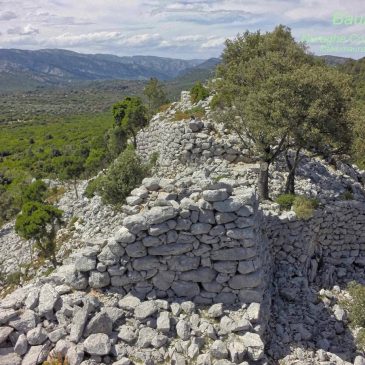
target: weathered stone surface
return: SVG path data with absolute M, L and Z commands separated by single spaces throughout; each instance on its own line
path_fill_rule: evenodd
M 2 344 L 14 330 L 14 329 L 10 327 L 4 326 L 5 327 L 0 327 L 0 344 Z
M 177 217 L 176 216 L 178 212 L 175 208 L 167 206 L 162 206 L 164 207 L 153 207 L 147 212 L 145 214 L 147 221 L 150 224 L 157 224 L 162 223 L 166 221 L 175 217 Z
M 162 332 L 169 332 L 170 330 L 170 313 L 165 311 L 160 313 L 157 319 L 157 329 Z
M 251 359 L 256 361 L 260 359 L 264 356 L 264 344 L 262 340 L 258 334 L 249 332 L 246 332 L 242 337 L 242 342 L 247 349 L 247 351 Z
M 134 258 L 143 257 L 147 255 L 147 251 L 144 245 L 139 241 L 136 242 L 131 244 L 129 244 L 126 248 L 126 252 L 128 255 L 129 256 Z
M 203 191 L 203 197 L 206 201 L 210 202 L 214 202 L 223 201 L 227 199 L 229 195 L 226 189 L 219 189 L 217 190 L 207 190 Z
M 192 257 L 184 255 L 179 255 L 181 256 L 172 257 L 168 262 L 169 267 L 171 270 L 178 271 L 188 271 L 193 270 L 198 268 L 200 262 L 200 258 L 198 257 Z
M 229 284 L 229 286 L 233 289 L 254 288 L 259 286 L 262 282 L 262 277 L 260 273 L 259 272 L 255 272 L 255 273 L 244 275 L 236 275 L 230 279 Z
M 138 258 L 134 260 L 133 264 L 133 268 L 138 271 L 145 270 L 157 269 L 160 267 L 160 263 L 158 259 L 156 257 L 152 256 L 145 256 L 147 257 Z
M 106 355 L 110 352 L 111 348 L 111 344 L 109 339 L 107 335 L 105 334 L 91 334 L 84 342 L 84 350 L 91 355 L 99 355 L 101 356 Z
M 34 365 L 41 364 L 46 360 L 48 353 L 47 349 L 42 345 L 38 345 L 40 346 L 30 346 L 29 350 L 23 359 L 21 364 L 24 365 Z
M 93 317 L 87 325 L 84 332 L 84 337 L 87 337 L 91 335 L 91 334 L 102 333 L 109 335 L 110 335 L 112 331 L 113 325 L 112 321 L 107 313 L 103 312 L 100 312 Z
M 172 283 L 171 287 L 177 296 L 182 297 L 186 297 L 191 298 L 199 294 L 200 290 L 198 285 L 195 283 L 186 282 L 180 281 L 176 281 Z
M 190 327 L 189 323 L 184 320 L 180 320 L 177 324 L 176 327 L 176 331 L 178 336 L 184 341 L 189 339 L 190 337 Z
M 219 261 L 221 260 L 226 261 L 237 261 L 246 260 L 252 258 L 256 256 L 256 250 L 251 248 L 237 248 L 239 247 L 235 248 L 223 249 L 212 252 L 211 256 L 212 260 Z
M 214 341 L 210 348 L 210 352 L 213 357 L 217 359 L 224 359 L 228 358 L 228 351 L 226 345 L 223 341 L 219 340 L 215 340 L 217 341 Z
M 240 261 L 238 266 L 237 271 L 242 274 L 247 274 L 256 271 L 258 268 L 253 260 L 249 260 L 247 261 Z
M 123 244 L 127 244 L 132 243 L 135 241 L 136 237 L 134 234 L 129 231 L 126 227 L 122 227 L 116 234 L 115 237 L 116 242 L 117 242 L 123 245 Z
M 217 271 L 223 273 L 232 274 L 236 273 L 237 269 L 237 262 L 233 261 L 218 261 L 213 264 L 213 268 Z
M 185 272 L 184 272 L 180 275 L 180 279 L 184 281 L 188 281 L 206 283 L 212 282 L 215 278 L 217 274 L 218 273 L 214 270 L 209 268 L 198 268 L 198 269 Z
M 133 327 L 132 326 L 124 325 L 120 327 L 118 335 L 118 338 L 122 339 L 125 342 L 129 344 L 133 343 L 137 338 L 137 335 Z
M 149 327 L 143 327 L 139 332 L 139 334 L 137 342 L 137 346 L 144 348 L 146 348 L 150 346 L 153 339 L 157 336 L 157 332 L 153 329 Z
M 195 223 L 194 225 L 193 223 L 190 229 L 192 234 L 196 235 L 200 234 L 204 234 L 209 233 L 212 227 L 211 224 L 205 223 Z
M 21 313 L 10 321 L 8 325 L 12 327 L 18 331 L 23 333 L 27 333 L 30 330 L 36 327 L 37 323 L 37 321 L 34 312 L 30 310 L 26 310 L 22 313 Z
M 14 351 L 19 355 L 21 356 L 25 354 L 27 352 L 28 348 L 28 344 L 27 339 L 25 334 L 20 334 L 18 338 L 14 347 Z
M 28 344 L 32 346 L 36 345 L 40 345 L 44 343 L 47 339 L 48 338 L 47 333 L 41 326 L 39 326 L 31 330 L 27 333 L 27 340 Z
M 90 273 L 89 282 L 90 287 L 93 288 L 97 289 L 98 288 L 102 288 L 108 286 L 110 283 L 110 277 L 108 273 L 106 272 L 91 271 Z
M 74 315 L 72 321 L 70 335 L 70 341 L 77 343 L 80 339 L 82 335 L 87 321 L 88 315 L 90 311 L 90 307 L 87 305 L 82 306 L 84 307 L 77 307 L 74 312 Z
M 162 256 L 175 255 L 180 255 L 190 251 L 193 249 L 193 245 L 189 243 L 173 243 L 175 244 L 170 244 L 164 245 L 157 247 L 152 247 L 148 249 L 148 253 L 151 255 L 158 255 Z
M 126 296 L 120 300 L 118 304 L 120 308 L 130 311 L 134 310 L 141 302 L 140 299 L 132 295 L 128 295 Z
M 152 282 L 155 287 L 161 290 L 166 290 L 170 288 L 175 279 L 175 273 L 172 271 L 161 271 L 156 275 L 152 278 Z
M 1 309 L 0 312 L 0 325 L 5 324 L 10 320 L 17 316 L 17 314 L 18 312 L 13 309 Z
M 220 213 L 216 213 L 215 216 L 216 222 L 219 224 L 224 224 L 229 223 L 236 220 L 237 219 L 237 215 L 235 213 L 231 213 L 219 212 Z
M 78 271 L 83 272 L 87 272 L 92 270 L 95 269 L 96 265 L 96 259 L 92 257 L 88 257 L 80 256 L 76 258 L 75 263 L 75 267 Z
M 134 316 L 138 319 L 141 320 L 145 319 L 150 316 L 151 316 L 157 312 L 158 308 L 154 301 L 146 301 L 141 303 L 135 308 L 134 312 Z
M 21 365 L 22 363 L 22 359 L 18 354 L 14 352 L 13 348 L 9 347 L 11 348 L 0 348 L 0 365 Z
M 211 306 L 208 311 L 208 316 L 212 318 L 217 318 L 222 316 L 224 312 L 223 311 L 223 305 L 222 303 L 218 303 Z
M 139 214 L 135 214 L 135 215 L 128 216 L 123 220 L 123 224 L 131 233 L 136 234 L 143 230 L 147 229 L 148 227 L 147 221 L 145 217 Z
M 52 285 L 48 284 L 44 284 L 41 289 L 40 291 L 39 298 L 39 303 L 38 310 L 40 315 L 48 315 L 52 313 L 53 311 L 54 306 L 59 298 L 59 296 L 58 292 L 54 289 Z

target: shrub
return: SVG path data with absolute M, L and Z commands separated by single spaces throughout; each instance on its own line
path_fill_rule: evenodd
M 87 186 L 83 194 L 85 196 L 90 199 L 93 197 L 98 189 L 98 185 L 101 178 L 95 178 L 89 181 Z
M 348 191 L 346 191 L 340 195 L 340 198 L 343 200 L 353 200 L 354 198 L 353 194 L 352 192 L 347 190 Z
M 43 202 L 47 195 L 48 188 L 46 184 L 41 180 L 36 180 L 25 188 L 22 194 L 22 199 L 21 197 L 23 204 L 24 204 L 31 201 L 42 202 Z
M 174 118 L 175 121 L 178 121 L 186 119 L 190 119 L 192 116 L 199 119 L 203 118 L 205 115 L 205 111 L 203 107 L 199 106 L 198 107 L 194 107 L 194 108 L 182 111 L 176 111 Z
M 141 183 L 144 177 L 146 177 L 149 171 L 149 166 L 142 163 L 140 159 L 135 152 L 133 146 L 130 145 L 125 149 L 109 168 L 107 174 L 101 177 L 97 185 L 97 190 L 105 203 L 116 205 L 123 204 L 131 191 Z
M 348 285 L 347 289 L 352 299 L 350 300 L 344 300 L 342 303 L 348 312 L 350 322 L 354 326 L 358 326 L 365 327 L 365 286 L 351 281 Z
M 281 194 L 283 195 L 279 195 L 276 200 L 276 203 L 278 203 L 280 207 L 280 209 L 285 210 L 290 210 L 293 204 L 296 197 L 294 194 Z
M 318 207 L 319 203 L 317 199 L 311 199 L 304 196 L 297 196 L 294 200 L 293 205 L 293 209 L 299 219 L 305 219 L 305 220 L 309 219 L 313 216 L 314 210 Z
M 151 168 L 155 167 L 159 158 L 159 153 L 156 151 L 152 153 L 149 157 L 149 164 Z
M 190 92 L 192 102 L 195 103 L 199 102 L 198 101 L 206 99 L 209 95 L 209 93 L 208 89 L 203 86 L 201 82 L 197 82 L 192 88 Z
M 63 358 L 61 354 L 58 354 L 57 357 L 50 357 L 48 361 L 43 362 L 43 365 L 69 365 L 67 358 Z

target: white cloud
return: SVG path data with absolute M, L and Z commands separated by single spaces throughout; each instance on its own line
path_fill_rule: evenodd
M 25 25 L 27 26 L 21 27 L 16 27 L 8 29 L 7 33 L 10 35 L 20 35 L 25 36 L 34 35 L 39 33 L 39 29 L 37 28 L 36 28 L 30 24 Z
M 17 15 L 12 11 L 3 11 L 1 12 L 0 13 L 0 21 L 6 21 L 17 18 Z

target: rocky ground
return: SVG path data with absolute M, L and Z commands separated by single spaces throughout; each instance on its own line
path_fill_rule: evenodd
M 115 287 L 83 290 L 76 290 L 64 282 L 70 264 L 74 264 L 81 249 L 93 258 L 118 231 L 125 217 L 139 212 L 138 194 L 132 195 L 121 212 L 115 212 L 111 207 L 103 205 L 99 197 L 88 199 L 81 195 L 88 182 L 82 181 L 78 187 L 80 199 L 76 199 L 73 189 L 69 188 L 57 204 L 64 212 L 65 220 L 74 224 L 59 231 L 60 249 L 57 258 L 65 264 L 50 277 L 43 277 L 43 272 L 50 267 L 46 264 L 33 272 L 34 279 L 0 302 L 0 365 L 30 365 L 42 363 L 51 353 L 67 356 L 71 365 L 111 364 L 116 365 L 140 364 L 213 365 L 241 364 L 330 365 L 365 365 L 364 354 L 356 349 L 356 332 L 349 327 L 348 319 L 339 299 L 348 296 L 344 282 L 328 289 L 321 288 L 316 282 L 310 283 L 305 275 L 291 266 L 277 267 L 273 273 L 270 318 L 265 329 L 259 318 L 260 307 L 257 303 L 238 305 L 219 303 L 207 305 L 172 298 L 158 299 L 154 296 L 143 298 Z M 355 167 L 339 162 L 332 166 L 319 158 L 304 157 L 298 169 L 297 191 L 318 198 L 322 202 L 339 199 L 344 192 L 351 191 L 355 199 L 361 202 L 365 201 L 362 184 L 365 174 Z M 203 185 L 207 180 L 230 179 L 242 187 L 252 188 L 256 187 L 257 165 L 253 162 L 229 161 L 213 157 L 198 167 L 186 165 L 183 170 L 174 175 L 173 183 L 182 198 L 185 192 L 193 190 L 192 181 Z M 19 266 L 30 262 L 29 243 L 22 240 L 13 232 L 14 223 L 9 223 L 0 229 L 0 256 L 2 260 L 2 271 L 6 274 L 20 270 Z M 274 195 L 281 193 L 286 175 L 284 161 L 278 161 L 271 169 L 271 189 Z M 191 106 L 186 98 L 174 107 L 183 109 Z M 154 199 L 168 199 L 168 195 L 160 196 L 155 192 L 150 192 Z M 265 208 L 277 212 L 278 206 L 270 202 Z M 357 271 L 357 279 L 362 280 L 363 274 Z M 208 140 L 201 130 L 201 140 Z

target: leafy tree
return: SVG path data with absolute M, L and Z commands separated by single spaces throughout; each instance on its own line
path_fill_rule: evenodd
M 39 202 L 28 202 L 23 205 L 21 214 L 18 215 L 15 226 L 15 230 L 19 235 L 28 240 L 35 240 L 35 244 L 44 256 L 51 259 L 53 265 L 56 267 L 57 263 L 55 254 L 56 248 L 55 240 L 57 225 L 60 221 L 62 216 L 62 211 L 51 205 L 47 205 Z
M 111 165 L 108 170 L 106 175 L 101 177 L 98 181 L 97 191 L 106 203 L 117 205 L 119 204 L 123 204 L 130 192 L 142 182 L 143 178 L 147 176 L 149 170 L 149 166 L 142 163 L 130 144 Z
M 18 213 L 20 209 L 19 210 L 18 205 L 15 198 L 14 197 L 9 191 L 5 189 L 5 187 L 0 185 L 0 226 L 10 219 L 16 214 Z
M 36 180 L 25 188 L 22 193 L 22 204 L 26 203 L 30 201 L 43 202 L 46 197 L 48 189 L 47 185 L 41 180 Z
M 199 102 L 198 101 L 206 99 L 209 95 L 209 90 L 203 86 L 201 82 L 199 81 L 195 83 L 190 92 L 192 102 L 195 103 Z
M 128 131 L 123 127 L 119 125 L 116 125 L 105 133 L 105 141 L 110 159 L 111 160 L 115 159 L 122 151 L 126 148 L 128 140 Z
M 63 180 L 72 180 L 73 182 L 76 197 L 78 200 L 77 180 L 80 176 L 84 170 L 84 164 L 85 160 L 81 156 L 75 155 L 69 156 L 62 156 L 57 159 L 56 164 L 57 170 L 59 173 L 59 177 Z
M 97 148 L 91 150 L 85 162 L 84 166 L 89 175 L 91 174 L 95 174 L 101 168 L 105 167 L 107 158 L 105 150 L 101 148 Z
M 352 125 L 356 115 L 352 107 L 350 79 L 336 70 L 324 65 L 304 65 L 283 78 L 283 88 L 285 95 L 280 96 L 289 100 L 290 104 L 286 106 L 290 129 L 288 135 L 287 149 L 285 155 L 289 173 L 286 184 L 286 193 L 295 194 L 295 172 L 301 158 L 301 153 L 303 149 L 309 150 L 313 153 L 327 156 L 332 153 L 347 153 L 351 147 L 352 139 Z M 289 148 L 295 149 L 294 157 L 290 157 Z M 268 89 L 268 93 L 276 91 Z
M 299 67 L 305 64 L 315 64 L 314 58 L 306 54 L 306 49 L 304 45 L 296 43 L 291 34 L 290 29 L 283 26 L 277 26 L 273 32 L 264 34 L 246 32 L 232 41 L 227 39 L 225 49 L 222 56 L 222 62 L 217 69 L 218 80 L 215 84 L 217 93 L 212 104 L 216 109 L 216 119 L 224 123 L 227 128 L 237 133 L 245 147 L 251 151 L 260 160 L 260 169 L 258 181 L 258 190 L 260 198 L 269 199 L 268 183 L 270 166 L 286 148 L 286 144 L 292 126 L 290 109 L 291 101 L 284 97 L 287 93 L 285 87 L 285 78 Z
M 120 127 L 130 135 L 132 136 L 133 140 L 134 147 L 136 148 L 136 136 L 138 131 L 142 128 L 147 125 L 146 110 L 139 97 L 128 97 L 124 99 L 124 100 L 113 105 L 113 114 L 115 122 L 115 127 Z
M 151 78 L 145 87 L 143 92 L 146 97 L 147 97 L 148 101 L 148 107 L 149 117 L 151 117 L 158 109 L 161 105 L 168 103 L 168 100 L 164 86 L 161 84 L 157 78 Z

